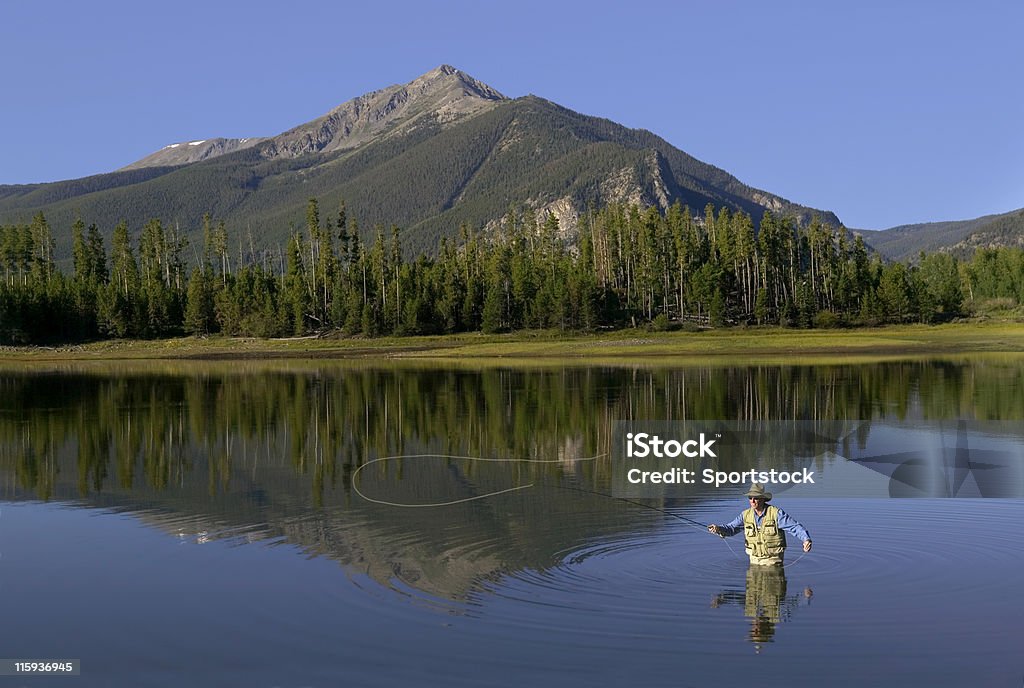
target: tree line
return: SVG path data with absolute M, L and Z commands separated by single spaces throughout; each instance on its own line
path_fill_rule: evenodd
M 293 232 L 285 247 L 265 251 L 229 235 L 226 225 L 204 216 L 201 247 L 154 218 L 134 237 L 124 221 L 114 228 L 108 252 L 99 228 L 78 218 L 72 226 L 72 274 L 56 269 L 53 234 L 42 212 L 28 225 L 0 227 L 0 341 L 7 343 L 69 342 L 105 338 L 222 334 L 268 337 L 339 331 L 351 335 L 409 335 L 480 331 L 488 333 L 540 328 L 574 331 L 640 326 L 659 328 L 774 324 L 801 328 L 944 321 L 962 314 L 965 298 L 1024 301 L 1024 251 L 1017 248 L 981 249 L 967 262 L 944 253 L 922 254 L 914 264 L 882 261 L 860 238 L 816 220 L 801 228 L 794 219 L 765 212 L 758 229 L 747 213 L 708 206 L 700 216 L 677 204 L 666 211 L 616 204 L 584 214 L 573 237 L 566 236 L 554 215 L 539 217 L 532 211 L 510 212 L 495 230 L 482 233 L 463 225 L 458 243 L 443 239 L 435 255 L 406 256 L 399 227 L 376 227 L 368 241 L 343 202 L 330 217 L 322 217 L 317 199 L 309 199 L 304 230 Z

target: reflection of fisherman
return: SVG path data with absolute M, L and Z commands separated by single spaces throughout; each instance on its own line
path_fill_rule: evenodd
M 742 531 L 745 536 L 745 546 L 751 565 L 782 566 L 786 544 L 785 530 L 803 542 L 803 549 L 806 553 L 811 550 L 812 543 L 809 535 L 804 527 L 778 507 L 766 505 L 772 498 L 772 493 L 764 491 L 764 485 L 754 482 L 747 494 L 750 506 L 731 522 L 724 525 L 713 524 L 708 526 L 709 531 L 724 537 L 733 535 Z
M 741 595 L 736 591 L 722 591 L 712 601 L 712 607 L 718 607 L 724 604 L 742 604 L 745 616 L 750 619 L 751 627 L 748 632 L 748 638 L 759 650 L 761 644 L 772 641 L 776 631 L 776 624 L 788 620 L 793 609 L 799 604 L 797 595 L 787 599 L 787 582 L 783 567 L 751 565 L 747 571 L 745 592 Z M 807 587 L 802 595 L 809 601 L 814 593 Z

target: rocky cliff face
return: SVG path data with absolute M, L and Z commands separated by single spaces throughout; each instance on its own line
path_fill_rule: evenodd
M 295 156 L 316 152 L 330 152 L 357 147 L 382 135 L 403 132 L 425 120 L 444 125 L 465 116 L 479 113 L 506 99 L 502 94 L 449 65 L 443 65 L 404 85 L 396 85 L 358 97 L 344 103 L 322 117 L 288 131 L 270 140 L 262 149 L 264 157 Z
M 507 98 L 496 90 L 449 65 L 443 65 L 406 84 L 392 86 L 366 94 L 345 102 L 321 117 L 273 137 L 233 139 L 220 138 L 172 144 L 122 169 L 188 164 L 258 145 L 263 158 L 292 157 L 321 152 L 326 153 L 353 148 L 388 135 L 403 133 L 418 124 L 427 122 L 445 125 L 467 116 L 482 112 Z

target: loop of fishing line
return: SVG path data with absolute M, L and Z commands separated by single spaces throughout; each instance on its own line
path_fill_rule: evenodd
M 401 508 L 428 508 L 454 505 L 487 498 L 530 488 L 535 485 L 532 483 L 464 498 L 439 502 L 410 504 L 372 498 L 361 491 L 358 486 L 357 476 L 365 468 L 376 463 L 404 459 L 440 458 L 445 459 L 478 461 L 496 463 L 561 463 L 562 459 L 496 458 L 428 453 L 426 454 L 398 455 L 377 458 L 360 465 L 353 472 L 351 478 L 353 490 L 363 499 L 372 503 Z M 711 534 L 707 525 L 664 509 L 630 499 L 588 489 L 556 485 L 560 489 L 597 495 L 633 504 L 660 512 Z M 739 559 L 743 559 L 733 548 L 726 537 L 718 536 L 723 539 L 732 555 Z M 574 459 L 576 461 L 593 461 L 608 455 L 603 453 L 593 456 Z M 797 559 L 783 566 L 788 567 L 800 561 L 807 554 L 803 551 Z
M 561 463 L 561 459 L 496 458 L 438 454 L 430 453 L 426 454 L 398 455 L 377 458 L 361 465 L 353 472 L 351 478 L 353 490 L 365 500 L 373 503 L 402 508 L 420 508 L 448 506 L 486 498 L 533 487 L 533 483 L 514 487 L 465 498 L 441 502 L 409 504 L 376 499 L 367 496 L 359 488 L 356 479 L 361 470 L 373 464 L 392 460 L 407 459 L 436 458 L 477 461 L 497 463 Z M 592 461 L 607 455 L 599 454 L 594 456 L 574 459 L 576 461 Z

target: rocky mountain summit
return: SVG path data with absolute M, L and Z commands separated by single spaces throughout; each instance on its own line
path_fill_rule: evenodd
M 404 85 L 396 85 L 349 100 L 320 118 L 301 125 L 270 140 L 261 150 L 263 157 L 296 156 L 317 152 L 327 153 L 355 148 L 379 137 L 400 135 L 425 119 L 445 125 L 465 116 L 480 113 L 507 99 L 497 91 L 448 65 L 443 65 Z
M 399 135 L 425 120 L 446 124 L 493 107 L 498 102 L 508 99 L 496 90 L 449 65 L 442 65 L 404 85 L 394 85 L 348 100 L 324 115 L 273 137 L 226 138 L 174 143 L 122 169 L 128 170 L 146 167 L 185 165 L 257 145 L 262 158 L 295 157 L 312 153 L 327 153 L 356 148 L 379 137 Z

